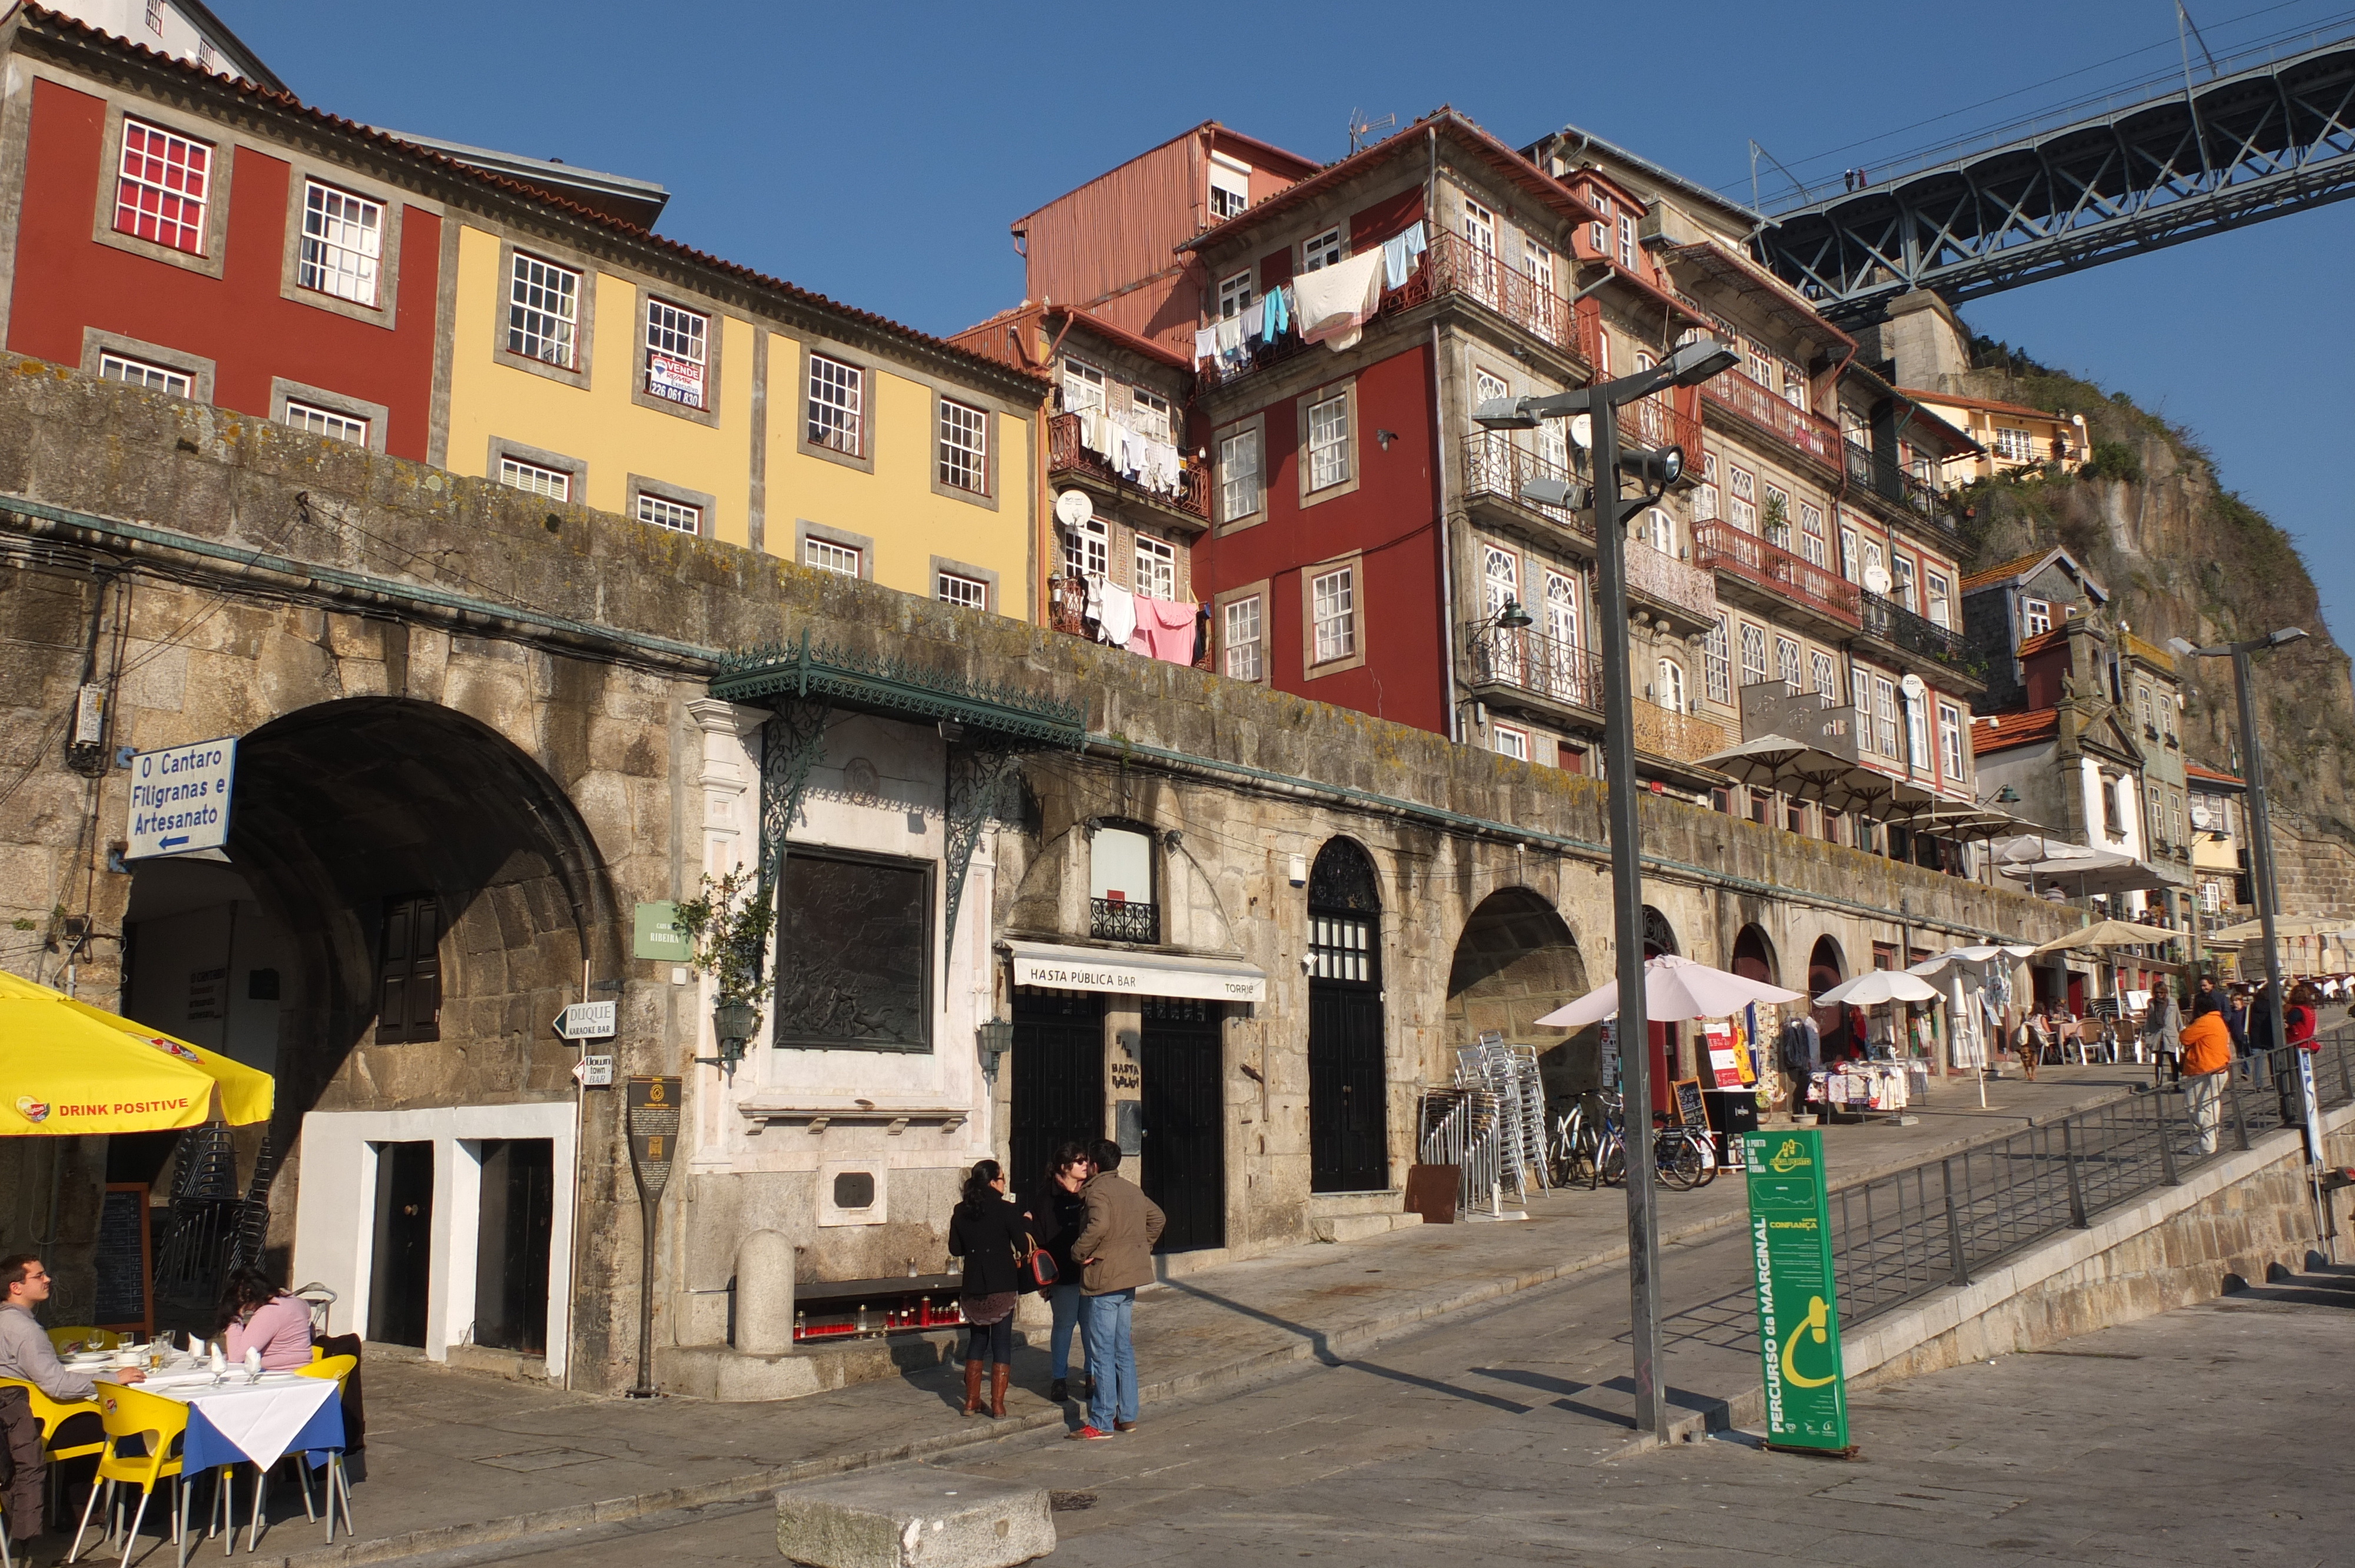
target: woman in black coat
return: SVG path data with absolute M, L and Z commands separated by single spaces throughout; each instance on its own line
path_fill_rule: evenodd
M 985 1346 L 992 1365 L 989 1416 L 1003 1417 L 1011 1372 L 1012 1321 L 1020 1287 L 1022 1265 L 1037 1243 L 1024 1213 L 1007 1199 L 1004 1171 L 996 1160 L 982 1160 L 970 1170 L 951 1221 L 948 1250 L 964 1260 L 960 1306 L 970 1330 L 965 1366 L 965 1415 L 982 1413 L 982 1369 Z

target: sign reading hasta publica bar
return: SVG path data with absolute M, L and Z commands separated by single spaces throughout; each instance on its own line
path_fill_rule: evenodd
M 1808 1128 L 1744 1134 L 1750 1224 L 1770 1445 L 1838 1451 L 1849 1448 L 1821 1131 Z

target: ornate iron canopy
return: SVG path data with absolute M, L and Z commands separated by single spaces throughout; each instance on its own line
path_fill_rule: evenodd
M 1078 747 L 1086 737 L 1085 711 L 1078 705 L 998 683 L 974 680 L 892 657 L 867 654 L 815 642 L 805 628 L 797 641 L 775 643 L 724 658 L 709 689 L 716 698 L 750 705 L 768 705 L 781 699 L 826 699 L 836 706 L 895 717 L 950 721 L 1013 739 Z

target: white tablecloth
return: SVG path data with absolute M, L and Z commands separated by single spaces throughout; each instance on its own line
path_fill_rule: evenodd
M 287 1372 L 266 1372 L 259 1383 L 248 1383 L 243 1369 L 232 1369 L 220 1387 L 213 1387 L 210 1371 L 165 1371 L 139 1385 L 150 1392 L 187 1404 L 201 1413 L 217 1432 L 255 1463 L 266 1467 L 275 1463 L 294 1437 L 337 1390 L 335 1381 Z

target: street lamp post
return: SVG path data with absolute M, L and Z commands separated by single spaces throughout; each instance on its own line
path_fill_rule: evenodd
M 2264 951 L 2267 1014 L 2274 1046 L 2286 1044 L 2284 986 L 2277 944 L 2278 896 L 2269 822 L 2264 768 L 2250 687 L 2251 654 L 2307 638 L 2303 629 L 2286 628 L 2260 638 L 2208 647 L 2196 647 L 2181 637 L 2169 639 L 2169 647 L 2180 657 L 2231 658 L 2243 747 L 2244 751 L 2251 825 L 2252 864 Z
M 1560 395 L 1488 399 L 1476 410 L 1476 420 L 1490 430 L 1534 429 L 1541 419 L 1588 416 L 1594 461 L 1592 499 L 1598 562 L 1598 615 L 1603 630 L 1607 822 L 1612 852 L 1619 1036 L 1623 1079 L 1634 1388 L 1636 1427 L 1665 1442 L 1669 1435 L 1664 1390 L 1659 1376 L 1658 1265 L 1650 1115 L 1650 1063 L 1644 980 L 1643 908 L 1634 739 L 1632 651 L 1628 630 L 1621 474 L 1638 480 L 1648 493 L 1635 506 L 1657 500 L 1682 470 L 1680 448 L 1620 450 L 1616 409 L 1668 387 L 1695 386 L 1738 363 L 1735 354 L 1714 342 L 1700 340 L 1678 348 L 1657 367 Z M 1522 497 L 1541 505 L 1577 508 L 1584 500 L 1578 485 L 1557 480 L 1534 480 L 1522 486 Z

